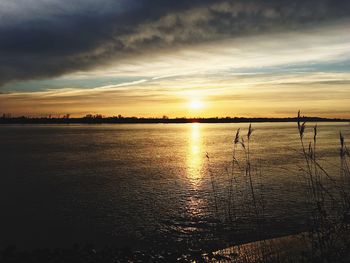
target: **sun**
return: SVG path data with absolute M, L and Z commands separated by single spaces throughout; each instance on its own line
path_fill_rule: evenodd
M 190 100 L 189 107 L 190 109 L 195 110 L 201 109 L 203 107 L 203 103 L 199 100 L 192 100 L 191 102 Z

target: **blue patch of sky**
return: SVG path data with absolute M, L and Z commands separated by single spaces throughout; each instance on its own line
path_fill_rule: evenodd
M 149 78 L 142 76 L 103 76 L 99 77 L 93 76 L 95 77 L 71 78 L 66 77 L 40 80 L 34 80 L 13 82 L 6 84 L 0 88 L 1 92 L 7 93 L 8 92 L 31 92 L 67 88 L 89 89 L 109 85 L 118 85 Z M 350 73 L 350 59 L 343 59 L 345 60 L 330 61 L 326 62 L 290 64 L 288 65 L 270 66 L 264 67 L 253 67 L 227 70 L 216 73 L 225 75 L 236 74 L 249 74 L 253 75 L 258 74 L 288 74 L 325 72 L 326 73 Z
M 297 73 L 305 73 L 310 72 L 308 73 L 319 72 L 339 73 L 343 73 L 350 72 L 350 59 L 344 59 L 346 60 L 341 60 L 325 62 L 319 62 L 301 63 L 295 64 L 274 66 L 260 67 L 253 67 L 247 68 L 233 69 L 229 70 L 229 73 L 236 74 L 274 74 Z
M 89 89 L 103 86 L 112 85 L 117 85 L 130 82 L 137 81 L 145 78 L 143 77 L 110 77 L 104 76 L 106 77 L 95 77 L 73 78 L 60 78 L 39 80 L 35 80 L 12 82 L 4 85 L 1 89 L 2 92 L 30 92 L 41 91 L 66 88 L 70 88 Z

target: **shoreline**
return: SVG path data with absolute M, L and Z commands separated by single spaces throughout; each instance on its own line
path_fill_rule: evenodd
M 298 121 L 305 122 L 309 122 L 348 123 L 350 124 L 350 119 L 332 118 L 308 117 L 296 118 L 298 117 L 288 118 L 243 118 L 239 117 L 229 118 L 173 118 L 148 118 L 126 117 L 121 118 L 117 117 L 95 118 L 37 118 L 17 117 L 12 118 L 0 118 L 0 125 L 19 124 L 58 124 L 176 124 L 199 123 L 214 123 L 218 124 L 233 123 L 295 123 Z
M 256 262 L 260 262 L 263 260 L 271 260 L 273 263 L 273 259 L 286 260 L 291 258 L 295 259 L 299 256 L 306 254 L 310 248 L 310 240 L 308 240 L 308 233 L 306 232 L 299 233 L 260 240 L 250 242 L 232 246 L 218 250 L 207 255 L 206 258 L 207 262 L 234 262 L 239 263 L 248 262 L 252 263 Z

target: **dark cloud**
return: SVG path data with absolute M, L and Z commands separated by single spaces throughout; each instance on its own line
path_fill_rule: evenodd
M 320 23 L 325 23 L 349 16 L 350 12 L 350 2 L 341 0 L 298 0 L 294 1 L 272 0 L 205 1 L 169 0 L 118 0 L 55 0 L 51 1 L 43 0 L 6 0 L 0 4 L 0 85 L 13 80 L 34 79 L 56 76 L 78 70 L 82 70 L 97 66 L 110 61 L 121 59 L 147 52 L 156 52 L 163 49 L 170 49 L 184 45 L 188 45 L 249 34 L 263 33 L 277 30 L 294 29 Z

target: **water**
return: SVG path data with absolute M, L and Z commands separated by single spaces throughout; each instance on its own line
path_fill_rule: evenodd
M 240 126 L 242 135 L 246 134 L 247 124 L 134 124 L 130 125 L 52 125 L 0 126 L 0 246 L 11 244 L 26 248 L 51 247 L 65 247 L 77 243 L 91 242 L 97 245 L 108 245 L 144 247 L 162 244 L 183 244 L 208 243 L 217 238 L 214 230 L 213 197 L 206 153 L 210 155 L 210 168 L 219 187 L 218 192 L 219 201 L 224 200 L 227 183 L 226 167 L 230 165 L 232 150 L 232 142 L 236 129 Z M 300 170 L 304 165 L 297 134 L 296 124 L 292 123 L 253 124 L 252 157 L 256 165 L 259 159 L 261 175 L 257 177 L 260 181 L 265 204 L 265 220 L 271 235 L 296 232 L 305 227 L 307 215 L 305 200 L 302 196 Z M 349 123 L 321 123 L 319 127 L 318 155 L 322 163 L 334 176 L 338 176 L 339 131 L 342 130 L 346 138 L 350 138 Z M 242 224 L 240 234 L 232 238 L 236 241 L 252 240 L 257 238 L 248 224 Z M 238 196 L 237 214 L 243 208 L 244 196 Z M 305 138 L 311 138 L 311 128 Z M 251 218 L 247 217 L 245 222 L 252 222 Z M 237 154 L 242 158 L 242 151 Z

